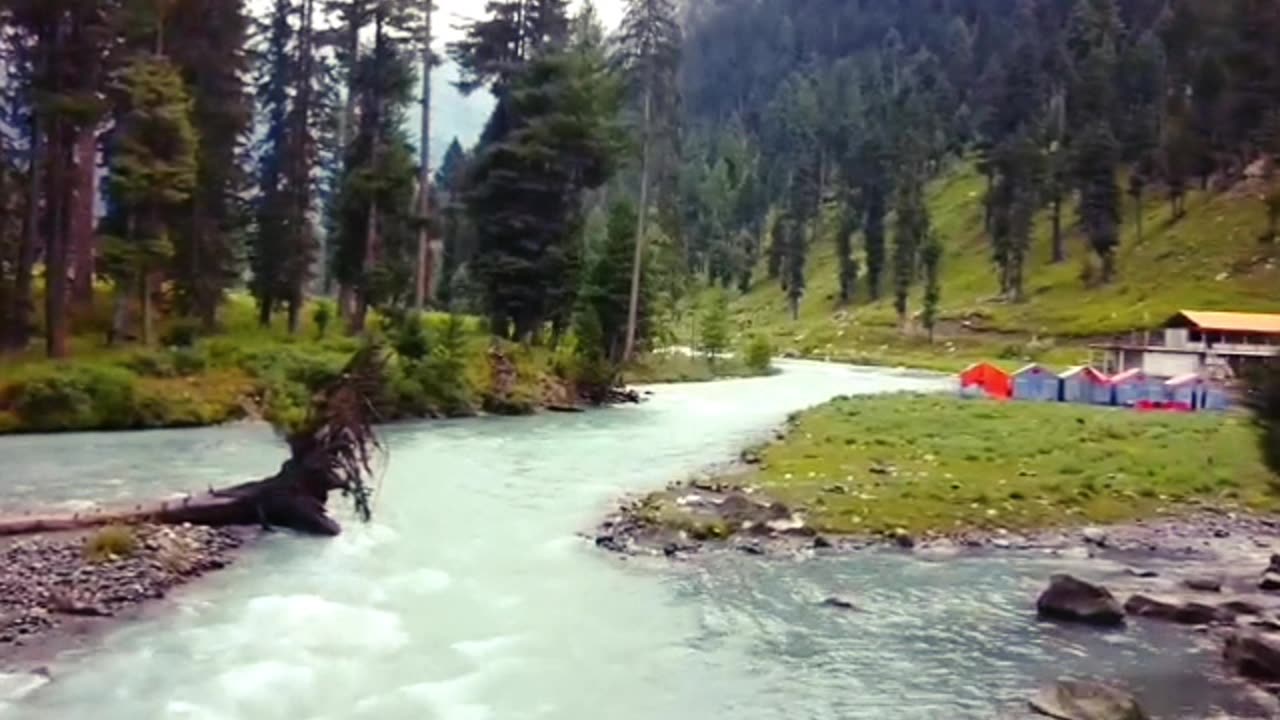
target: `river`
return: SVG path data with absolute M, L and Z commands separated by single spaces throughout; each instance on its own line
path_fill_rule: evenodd
M 273 535 L 229 569 L 179 594 L 170 607 L 110 634 L 91 654 L 64 658 L 55 668 L 55 681 L 0 713 L 6 718 L 250 720 L 497 720 L 920 719 L 1019 717 L 1029 690 L 1061 675 L 1103 676 L 1139 689 L 1161 719 L 1202 718 L 1231 692 L 1201 678 L 1218 664 L 1211 646 L 1197 647 L 1186 630 L 1146 624 L 1113 635 L 1036 623 L 1032 611 L 1035 594 L 1064 560 L 1010 554 L 931 561 L 893 552 L 787 562 L 726 555 L 679 563 L 610 556 L 579 537 L 624 493 L 656 488 L 733 457 L 741 447 L 764 437 L 790 413 L 837 395 L 942 387 L 939 380 L 790 361 L 772 378 L 659 388 L 649 404 L 582 414 L 399 425 L 385 432 L 390 452 L 372 525 L 348 524 L 348 533 L 332 541 Z M 184 431 L 0 438 L 0 498 L 6 507 L 149 497 L 271 473 L 283 452 L 264 427 L 238 426 Z M 835 592 L 853 596 L 868 612 L 855 614 L 819 607 L 820 599 Z

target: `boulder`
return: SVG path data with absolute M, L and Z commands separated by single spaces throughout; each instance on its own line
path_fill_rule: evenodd
M 1261 590 L 1270 592 L 1280 590 L 1280 572 L 1276 572 L 1272 570 L 1268 570 L 1262 577 L 1258 585 Z
M 1107 546 L 1107 533 L 1100 528 L 1094 527 L 1088 527 L 1083 530 L 1081 534 L 1083 539 L 1087 543 L 1102 547 Z
M 1222 586 L 1222 579 L 1215 577 L 1194 577 L 1185 579 L 1183 583 L 1188 589 L 1204 592 L 1209 592 L 1216 593 L 1221 592 Z
M 1131 694 L 1108 685 L 1094 682 L 1063 679 L 1051 686 L 1043 689 L 1030 702 L 1030 707 L 1040 714 L 1060 720 L 1148 720 L 1148 717 Z
M 1061 574 L 1052 576 L 1049 586 L 1040 596 L 1037 602 L 1037 612 L 1043 618 L 1088 624 L 1103 627 L 1115 627 L 1124 625 L 1124 610 L 1110 592 L 1105 588 L 1088 583 L 1069 575 Z
M 1233 670 L 1241 675 L 1257 680 L 1269 682 L 1280 682 L 1280 642 L 1267 636 L 1249 632 L 1239 632 L 1228 636 L 1224 650 L 1224 657 L 1227 663 Z
M 831 596 L 824 599 L 821 603 L 822 606 L 832 608 L 843 610 L 857 611 L 861 611 L 861 608 L 849 598 L 842 596 Z
M 1229 619 L 1232 614 L 1214 607 L 1198 603 L 1173 604 L 1142 595 L 1133 595 L 1124 603 L 1124 611 L 1130 615 L 1189 625 L 1205 625 Z
M 813 549 L 829 549 L 833 547 L 832 543 L 829 539 L 822 535 L 815 535 L 813 542 Z
M 1218 605 L 1219 609 L 1229 612 L 1235 615 L 1260 615 L 1264 610 L 1262 606 L 1247 600 L 1239 599 L 1235 599 Z

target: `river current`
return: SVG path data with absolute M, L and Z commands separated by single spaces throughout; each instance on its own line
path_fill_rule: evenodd
M 55 680 L 17 703 L 0 706 L 0 718 L 232 720 L 698 720 L 865 719 L 950 720 L 1024 716 L 1025 699 L 1040 683 L 1065 675 L 1108 678 L 1137 689 L 1155 716 L 1175 720 L 1210 717 L 1232 692 L 1206 677 L 1218 663 L 1211 644 L 1198 645 L 1184 629 L 1146 624 L 1110 634 L 1036 623 L 1032 603 L 1047 577 L 1069 561 L 1043 556 L 1007 554 L 931 560 L 888 551 L 791 562 L 730 555 L 678 562 L 612 557 L 581 537 L 623 494 L 660 487 L 732 458 L 741 447 L 765 438 L 788 414 L 840 394 L 942 389 L 939 379 L 790 361 L 772 378 L 658 388 L 648 404 L 581 414 L 398 425 L 385 432 L 390 451 L 372 524 L 363 527 L 346 517 L 347 533 L 332 541 L 272 535 L 230 568 L 178 594 L 170 606 L 111 633 L 91 651 L 65 657 L 54 667 Z M 284 455 L 279 443 L 265 427 L 247 425 L 199 430 L 0 438 L 0 506 L 63 506 L 154 497 L 271 474 Z M 867 612 L 841 612 L 818 604 L 832 593 L 853 597 Z

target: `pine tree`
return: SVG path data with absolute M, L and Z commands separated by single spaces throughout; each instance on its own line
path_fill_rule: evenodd
M 469 93 L 484 87 L 489 87 L 497 98 L 503 98 L 516 76 L 533 60 L 540 55 L 564 48 L 568 41 L 569 19 L 566 0 L 486 0 L 484 18 L 468 23 L 463 27 L 464 37 L 450 46 L 449 55 L 460 66 L 461 76 L 458 85 L 465 92 Z
M 120 114 L 113 135 L 109 187 L 124 221 L 124 233 L 108 252 L 117 288 L 117 302 L 123 302 L 123 290 L 131 284 L 137 289 L 142 306 L 142 343 L 152 341 L 152 300 L 155 276 L 172 255 L 172 210 L 189 200 L 197 179 L 197 136 L 191 120 L 192 104 L 177 67 L 162 55 L 137 55 L 124 69 L 118 80 Z M 121 329 L 113 326 L 113 335 Z
M 242 0 L 182 0 L 173 10 L 169 53 L 181 71 L 193 101 L 192 121 L 198 138 L 197 157 L 198 172 L 194 190 L 183 211 L 187 219 L 175 227 L 172 278 L 179 312 L 200 318 L 207 331 L 214 328 L 218 308 L 228 290 L 237 280 L 246 218 L 241 200 L 248 182 L 241 164 L 241 155 L 253 115 L 245 79 L 249 66 L 247 54 L 248 20 Z
M 11 25 L 26 38 L 32 53 L 27 75 L 28 104 L 32 108 L 30 143 L 32 166 L 29 177 L 25 239 L 19 264 L 14 321 L 22 340 L 31 322 L 30 268 L 43 238 L 45 270 L 45 352 L 54 359 L 68 355 L 69 316 L 69 284 L 76 230 L 73 218 L 77 204 L 77 167 L 77 144 L 100 123 L 106 109 L 102 100 L 106 81 L 108 42 L 111 38 L 112 9 L 105 2 L 53 3 L 43 0 L 12 0 L 6 5 Z
M 1120 216 L 1120 193 L 1116 178 L 1117 144 L 1107 124 L 1103 121 L 1098 121 L 1082 135 L 1078 143 L 1075 172 L 1080 189 L 1079 217 L 1090 245 L 1102 264 L 1102 279 L 1105 284 L 1113 279 L 1115 271 L 1114 252 L 1119 240 Z
M 722 289 L 714 289 L 704 300 L 704 306 L 700 320 L 701 331 L 700 348 L 710 362 L 714 363 L 718 356 L 729 348 L 730 338 L 728 296 Z
M 838 279 L 840 291 L 840 306 L 847 306 L 855 298 L 859 269 L 859 264 L 853 253 L 853 238 L 861 226 L 861 208 L 853 203 L 848 203 L 841 214 L 836 236 L 836 249 L 838 265 Z
M 355 293 L 354 307 L 348 311 L 348 328 L 352 333 L 364 332 L 368 310 L 381 305 L 403 308 L 413 303 L 418 255 L 417 210 L 413 201 L 418 174 L 405 128 L 415 82 L 412 51 L 406 40 L 414 35 L 406 6 L 380 2 L 374 7 L 372 43 L 356 66 L 357 114 L 352 144 L 348 149 L 334 210 L 336 214 L 334 267 L 335 279 Z
M 936 234 L 931 234 L 921 251 L 921 261 L 925 285 L 921 318 L 931 344 L 934 340 L 935 330 L 938 318 L 941 295 L 940 283 L 941 263 L 943 251 L 941 243 Z
M 418 235 L 417 260 L 415 276 L 415 308 L 420 312 L 424 309 L 426 302 L 434 297 L 434 252 L 430 246 L 431 188 L 431 96 L 432 71 L 438 62 L 432 49 L 433 35 L 432 21 L 434 11 L 433 0 L 422 0 L 419 44 L 421 55 L 421 92 L 419 148 L 418 213 Z
M 579 300 L 579 313 L 585 308 L 599 321 L 602 349 L 608 361 L 615 364 L 623 361 L 629 317 L 630 277 L 629 268 L 634 256 L 635 230 L 638 220 L 637 208 L 627 200 L 619 200 L 610 207 L 603 245 L 586 264 Z M 651 294 L 647 290 L 642 296 L 640 319 L 640 338 L 644 339 Z
M 897 185 L 897 196 L 895 202 L 895 222 L 893 264 L 894 284 L 894 305 L 897 312 L 900 332 L 906 332 L 908 325 L 908 298 L 915 279 L 921 249 L 928 238 L 930 227 L 929 213 L 925 203 L 923 181 L 918 169 L 908 167 Z
M 635 255 L 632 266 L 632 284 L 628 325 L 624 359 L 630 359 L 634 348 L 644 260 L 644 242 L 649 211 L 653 147 L 664 136 L 669 140 L 676 130 L 675 116 L 678 106 L 677 76 L 681 38 L 676 18 L 676 9 L 672 0 L 628 0 L 621 28 L 617 40 L 618 48 L 617 59 L 640 106 L 639 128 L 640 164 L 639 196 L 640 218 L 636 230 Z
M 512 79 L 513 85 L 491 118 L 473 164 L 466 202 L 478 239 L 475 267 L 484 285 L 492 332 L 500 336 L 529 340 L 545 322 L 567 323 L 575 301 L 580 256 L 576 230 L 581 223 L 583 192 L 600 187 L 612 173 L 620 147 L 617 114 L 619 93 L 602 61 L 574 53 L 542 55 Z
M 288 200 L 287 169 L 291 131 L 290 123 L 293 65 L 294 30 L 291 23 L 293 0 L 274 0 L 266 29 L 266 44 L 259 61 L 256 92 L 263 137 L 257 152 L 253 231 L 250 244 L 251 290 L 258 305 L 260 325 L 269 325 L 273 310 L 288 294 L 285 272 L 286 240 L 290 232 L 291 213 Z

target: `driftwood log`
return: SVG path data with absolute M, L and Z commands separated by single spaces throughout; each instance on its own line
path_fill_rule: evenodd
M 68 515 L 0 517 L 0 536 L 84 529 L 108 525 L 141 523 L 202 525 L 219 527 L 254 525 L 285 528 L 312 535 L 333 536 L 340 533 L 342 527 L 326 512 L 329 495 L 335 491 L 352 500 L 359 518 L 370 520 L 374 456 L 383 449 L 374 432 L 378 394 L 383 386 L 384 355 L 376 345 L 369 345 L 356 353 L 338 378 L 317 395 L 303 425 L 287 436 L 291 456 L 274 476 L 182 499 L 113 510 Z

